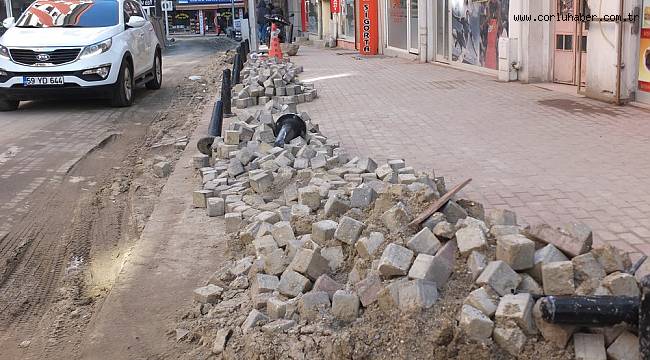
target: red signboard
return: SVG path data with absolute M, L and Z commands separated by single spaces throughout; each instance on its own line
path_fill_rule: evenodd
M 331 13 L 340 13 L 341 11 L 341 6 L 340 1 L 342 0 L 330 0 L 330 7 Z
M 374 55 L 378 54 L 378 39 L 379 35 L 378 24 L 378 0 L 361 0 L 357 2 L 359 3 L 357 13 L 359 17 L 358 19 L 359 25 L 359 50 L 362 55 Z

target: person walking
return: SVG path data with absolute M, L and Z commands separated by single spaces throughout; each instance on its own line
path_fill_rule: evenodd
M 260 0 L 258 4 L 256 15 L 257 17 L 258 30 L 259 40 L 260 44 L 265 43 L 268 37 L 267 29 L 269 20 L 268 22 L 267 16 L 269 16 L 271 11 L 270 7 L 266 0 Z

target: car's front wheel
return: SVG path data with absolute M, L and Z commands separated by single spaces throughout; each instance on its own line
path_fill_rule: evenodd
M 122 62 L 118 79 L 116 83 L 111 101 L 112 106 L 117 107 L 127 107 L 133 104 L 135 85 L 135 81 L 131 67 L 126 60 Z
M 0 111 L 14 111 L 18 109 L 19 105 L 20 102 L 18 100 L 0 99 Z
M 153 78 L 145 84 L 148 89 L 153 90 L 157 90 L 161 88 L 162 84 L 162 61 L 161 52 L 157 51 L 154 59 L 153 70 Z

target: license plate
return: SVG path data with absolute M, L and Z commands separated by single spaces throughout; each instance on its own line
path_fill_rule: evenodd
M 64 76 L 45 76 L 41 77 L 33 76 L 23 76 L 23 86 L 41 86 L 60 85 L 64 85 Z

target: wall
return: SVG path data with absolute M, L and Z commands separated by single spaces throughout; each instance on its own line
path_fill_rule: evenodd
M 521 68 L 518 75 L 521 82 L 528 83 L 547 82 L 552 80 L 552 45 L 551 40 L 553 32 L 553 23 L 549 22 L 516 22 L 513 20 L 514 15 L 523 14 L 530 14 L 534 16 L 541 14 L 553 14 L 555 10 L 550 1 L 528 0 L 511 0 L 510 5 L 510 27 L 511 31 L 508 37 L 518 39 L 518 58 Z

